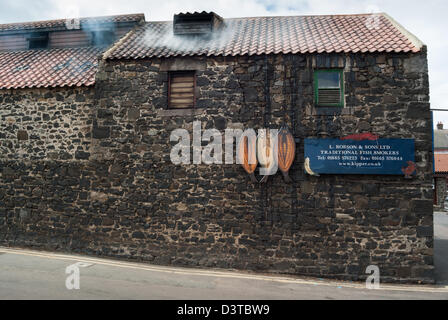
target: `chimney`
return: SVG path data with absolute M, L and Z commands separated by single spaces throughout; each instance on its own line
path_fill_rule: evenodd
M 209 35 L 214 31 L 220 29 L 224 24 L 223 19 L 218 15 L 213 12 L 204 12 L 185 13 L 181 13 L 174 15 L 173 24 L 173 31 L 175 35 L 182 35 L 205 36 Z
M 437 127 L 438 130 L 443 130 L 443 123 L 442 122 L 438 122 Z

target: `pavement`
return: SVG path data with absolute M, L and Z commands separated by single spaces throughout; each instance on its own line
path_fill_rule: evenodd
M 444 212 L 435 212 L 434 215 L 434 261 L 436 269 L 435 275 L 437 283 L 441 285 L 448 285 L 448 213 Z
M 444 213 L 435 213 L 435 260 L 437 272 L 438 286 L 420 285 L 391 285 L 381 284 L 379 289 L 367 289 L 364 283 L 293 277 L 265 275 L 232 271 L 154 266 L 144 263 L 135 263 L 76 255 L 71 255 L 0 247 L 0 300 L 19 299 L 40 299 L 44 300 L 75 299 L 173 299 L 190 300 L 194 299 L 213 300 L 267 300 L 326 299 L 349 300 L 354 299 L 377 300 L 400 299 L 429 299 L 448 300 L 448 215 Z M 78 262 L 80 276 L 79 289 L 68 290 L 66 286 L 67 277 L 73 276 L 72 269 L 66 274 L 66 268 Z

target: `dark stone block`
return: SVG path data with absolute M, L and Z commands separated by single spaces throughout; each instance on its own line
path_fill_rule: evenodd
M 431 214 L 433 211 L 433 204 L 432 200 L 412 200 L 411 203 L 411 208 L 412 212 L 417 213 L 415 214 L 422 215 Z
M 18 130 L 17 135 L 17 139 L 20 141 L 28 140 L 28 135 L 27 131 L 23 130 Z
M 131 121 L 136 121 L 140 116 L 140 109 L 138 108 L 130 108 L 128 111 L 128 119 Z
M 418 226 L 417 229 L 417 236 L 420 237 L 432 237 L 434 234 L 433 226 Z
M 137 239 L 144 239 L 145 237 L 145 236 L 142 232 L 138 231 L 136 231 L 132 233 L 132 238 Z
M 113 116 L 113 112 L 111 110 L 105 109 L 98 109 L 97 113 L 97 117 L 101 119 L 106 118 L 112 118 Z
M 208 78 L 200 76 L 198 76 L 196 80 L 196 85 L 199 86 L 206 86 L 210 85 L 210 82 Z
M 102 139 L 109 138 L 110 136 L 110 127 L 100 127 L 94 126 L 92 132 L 93 138 L 98 139 Z
M 410 103 L 406 115 L 407 118 L 416 119 L 421 119 L 423 118 L 428 119 L 430 118 L 429 109 L 429 103 Z
M 259 99 L 258 92 L 256 88 L 246 87 L 248 88 L 244 88 L 244 94 L 246 103 L 247 102 L 255 102 L 259 101 Z
M 219 117 L 214 120 L 215 126 L 216 129 L 221 131 L 224 130 L 225 130 L 227 121 L 226 120 L 226 119 L 222 117 Z
M 88 160 L 90 156 L 90 153 L 82 151 L 76 151 L 75 154 L 75 159 L 82 160 Z
M 77 94 L 75 98 L 75 101 L 78 102 L 84 102 L 86 101 L 86 97 L 85 96 L 81 94 Z

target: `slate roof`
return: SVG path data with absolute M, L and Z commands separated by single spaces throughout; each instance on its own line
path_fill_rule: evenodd
M 13 51 L 0 52 L 0 89 L 6 89 L 29 88 L 34 87 L 38 88 L 43 87 L 88 86 L 94 84 L 98 63 L 98 56 L 102 53 L 102 49 L 91 47 L 86 47 L 82 48 L 76 48 L 41 50 Z
M 434 130 L 434 148 L 437 149 L 448 149 L 448 130 Z
M 180 36 L 173 35 L 172 21 L 156 22 L 148 22 L 133 31 L 105 53 L 104 57 L 108 59 L 133 59 L 157 57 L 188 56 L 198 55 L 215 56 L 257 55 L 264 54 L 293 53 L 291 54 L 346 52 L 419 52 L 424 44 L 386 14 L 382 13 L 373 16 L 369 14 L 345 15 L 297 16 L 240 18 L 224 19 L 225 27 L 219 31 L 215 31 L 213 36 L 209 39 Z

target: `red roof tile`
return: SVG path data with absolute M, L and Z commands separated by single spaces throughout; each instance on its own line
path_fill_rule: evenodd
M 104 51 L 104 48 L 84 47 L 82 48 L 50 49 L 40 50 L 12 51 L 0 51 L 0 89 L 18 89 L 16 88 L 79 86 L 83 85 L 88 86 L 94 84 L 100 54 Z M 0 35 L 7 33 L 23 32 L 27 30 L 33 30 L 35 31 L 44 29 L 59 30 L 66 30 L 66 19 L 60 19 L 54 20 L 20 23 L 4 24 L 0 24 Z M 80 18 L 81 28 L 86 24 L 120 23 L 144 21 L 144 14 L 128 14 L 126 15 L 121 15 Z
M 67 19 L 60 19 L 56 20 L 51 20 L 31 22 L 18 23 L 0 24 L 0 32 L 11 32 L 25 30 L 52 29 L 66 29 L 66 23 Z M 106 16 L 94 17 L 80 18 L 81 28 L 83 24 L 93 24 L 91 23 L 99 24 L 106 23 L 125 22 L 129 22 L 144 21 L 145 19 L 144 14 L 128 14 L 124 15 L 120 15 Z
M 438 173 L 444 173 L 448 172 L 448 154 L 434 154 L 434 162 L 435 172 Z
M 377 14 L 373 20 L 371 15 L 299 16 L 242 18 L 224 19 L 226 27 L 207 40 L 198 38 L 194 39 L 173 35 L 172 21 L 160 22 L 149 22 L 134 31 L 105 53 L 104 57 L 108 59 L 132 59 L 158 57 L 205 55 L 209 56 L 218 55 L 230 56 L 241 55 L 254 55 L 276 53 L 288 53 L 355 52 L 417 52 L 421 50 L 422 44 L 417 38 L 408 32 L 391 18 L 385 14 Z M 377 18 L 378 24 L 373 24 Z
M 83 48 L 52 49 L 48 50 L 33 50 L 10 52 L 0 52 L 0 89 L 15 89 L 19 88 L 79 86 L 83 85 L 88 86 L 94 84 L 98 63 L 98 56 L 102 53 L 102 49 L 91 47 Z

